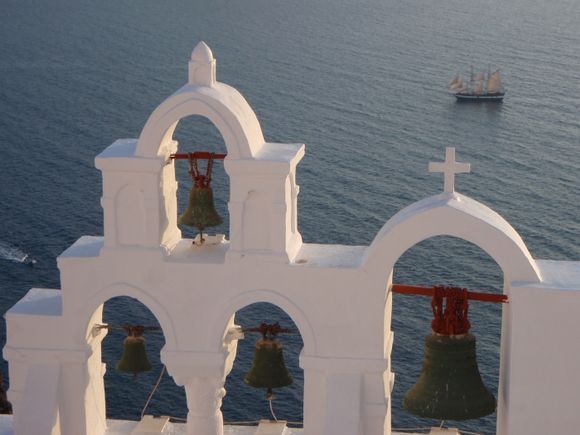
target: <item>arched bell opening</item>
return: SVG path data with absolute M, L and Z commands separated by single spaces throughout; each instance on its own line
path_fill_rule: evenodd
M 274 419 L 270 411 L 266 388 L 252 386 L 258 376 L 260 383 L 262 374 L 261 367 L 265 358 L 274 363 L 276 374 L 282 370 L 279 365 L 279 361 L 268 352 L 261 355 L 255 351 L 261 346 L 257 343 L 262 337 L 261 333 L 248 330 L 258 327 L 263 322 L 271 325 L 278 323 L 282 328 L 290 330 L 277 335 L 277 339 L 282 345 L 282 352 L 284 365 L 292 379 L 292 384 L 281 388 L 273 388 L 273 394 L 272 407 L 276 416 L 280 420 L 287 420 L 293 426 L 301 426 L 303 421 L 304 385 L 304 372 L 299 366 L 299 355 L 304 345 L 302 336 L 292 318 L 283 310 L 274 304 L 263 302 L 258 302 L 246 306 L 238 310 L 235 314 L 235 324 L 244 330 L 244 339 L 238 341 L 236 357 L 231 371 L 226 380 L 225 388 L 227 393 L 223 400 L 222 409 L 225 425 L 229 422 L 244 421 L 256 422 L 262 419 Z M 270 375 L 264 374 L 265 378 Z
M 208 118 L 197 115 L 193 115 L 181 119 L 173 132 L 173 140 L 178 142 L 177 153 L 182 154 L 204 151 L 219 154 L 228 154 L 223 137 L 217 128 Z M 211 175 L 212 180 L 210 186 L 213 192 L 213 202 L 215 210 L 220 217 L 222 222 L 218 225 L 205 228 L 203 233 L 214 234 L 224 234 L 229 240 L 229 220 L 228 203 L 230 195 L 230 179 L 224 167 L 224 159 L 215 159 L 212 164 Z M 199 230 L 192 226 L 180 224 L 180 218 L 186 211 L 190 203 L 190 195 L 193 184 L 192 177 L 190 173 L 190 162 L 186 159 L 173 160 L 175 167 L 175 176 L 178 187 L 176 194 L 177 206 L 177 222 L 183 238 L 193 239 L 199 234 Z M 198 159 L 197 168 L 202 175 L 206 173 L 208 163 L 208 159 Z
M 472 291 L 500 294 L 504 292 L 503 272 L 496 262 L 486 253 L 477 246 L 458 238 L 446 236 L 438 236 L 420 242 L 408 250 L 397 260 L 393 273 L 393 283 L 430 287 L 440 285 L 466 288 Z M 395 337 L 391 358 L 392 370 L 396 375 L 392 396 L 392 428 L 439 426 L 440 422 L 434 419 L 417 417 L 403 408 L 403 399 L 408 390 L 417 382 L 424 361 L 425 337 L 430 333 L 433 316 L 430 297 L 412 295 L 394 294 L 391 327 Z M 470 301 L 468 315 L 471 326 L 470 332 L 476 339 L 477 364 L 484 384 L 498 401 L 499 372 L 502 323 L 502 304 Z M 496 433 L 497 411 L 485 417 L 471 420 L 448 420 L 445 425 L 479 433 Z
M 169 416 L 185 420 L 187 413 L 187 407 L 184 389 L 176 385 L 165 369 L 160 359 L 160 351 L 165 343 L 165 336 L 156 317 L 145 305 L 134 298 L 125 296 L 117 296 L 106 301 L 103 308 L 103 324 L 108 326 L 108 333 L 101 343 L 102 360 L 107 368 L 104 379 L 106 402 L 106 415 L 108 419 L 139 420 L 146 404 L 145 415 Z M 145 340 L 144 345 L 147 359 L 152 369 L 136 374 L 118 369 L 118 364 L 125 362 L 125 368 L 135 367 L 134 360 L 139 358 L 142 350 L 139 345 L 131 349 L 130 344 L 123 344 L 128 335 L 123 325 L 140 325 L 146 327 L 143 336 Z M 159 380 L 159 384 L 148 403 L 149 396 Z M 136 365 L 142 365 L 140 360 Z

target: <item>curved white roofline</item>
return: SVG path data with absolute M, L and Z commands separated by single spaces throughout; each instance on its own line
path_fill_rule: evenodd
M 293 302 L 285 296 L 277 292 L 269 290 L 253 290 L 239 294 L 225 304 L 220 304 L 223 308 L 219 312 L 209 330 L 208 337 L 210 341 L 210 347 L 214 347 L 221 348 L 223 336 L 229 321 L 231 317 L 239 310 L 254 303 L 263 302 L 271 303 L 284 311 L 293 321 L 296 325 L 301 335 L 304 345 L 303 354 L 310 355 L 316 354 L 316 339 L 311 325 L 303 311 Z
M 173 320 L 171 316 L 167 311 L 162 303 L 149 294 L 138 287 L 127 283 L 114 283 L 104 288 L 93 294 L 89 300 L 85 300 L 79 311 L 74 314 L 75 321 L 82 322 L 90 321 L 95 310 L 101 305 L 113 298 L 122 296 L 129 297 L 136 299 L 150 310 L 158 321 L 164 335 L 166 345 L 170 348 L 174 348 L 178 346 Z M 95 325 L 85 324 L 72 329 L 79 332 L 81 342 L 85 340 L 84 333 L 90 330 Z
M 136 156 L 147 157 L 166 156 L 166 148 L 172 140 L 173 133 L 179 121 L 187 116 L 198 115 L 208 118 L 216 127 L 223 137 L 230 159 L 251 158 L 260 150 L 264 143 L 264 139 L 259 122 L 254 112 L 241 94 L 235 89 L 223 83 L 217 83 L 212 87 L 193 85 L 186 85 L 159 105 L 148 119 L 141 133 L 137 146 Z
M 419 201 L 401 210 L 386 223 L 374 239 L 363 260 L 363 267 L 370 273 L 382 273 L 388 277 L 400 256 L 411 247 L 423 240 L 440 235 L 454 236 L 470 242 L 481 248 L 493 258 L 501 268 L 507 281 L 541 283 L 541 277 L 537 266 L 520 236 L 506 220 L 497 213 L 485 205 L 466 196 L 456 193 L 443 193 Z

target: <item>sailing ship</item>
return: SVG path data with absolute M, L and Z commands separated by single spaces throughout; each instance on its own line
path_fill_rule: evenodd
M 469 79 L 467 81 L 461 74 L 457 74 L 449 84 L 449 91 L 455 96 L 458 101 L 502 101 L 504 97 L 505 93 L 501 78 L 499 69 L 492 72 L 490 70 L 474 74 L 472 67 Z

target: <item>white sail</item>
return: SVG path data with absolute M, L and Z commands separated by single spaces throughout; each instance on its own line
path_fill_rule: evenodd
M 502 87 L 501 79 L 499 74 L 499 70 L 496 70 L 495 72 L 491 74 L 487 82 L 487 92 L 493 93 L 498 92 L 500 92 Z
M 456 74 L 452 81 L 449 83 L 449 87 L 451 88 L 458 83 L 461 78 L 460 74 Z
M 473 79 L 475 81 L 480 81 L 485 79 L 485 73 L 483 72 L 479 72 L 481 73 L 476 74 Z
M 478 82 L 474 87 L 474 94 L 481 94 L 483 89 L 483 82 Z
M 451 90 L 456 90 L 461 88 L 464 86 L 463 77 L 461 76 L 459 76 L 457 80 L 448 88 Z

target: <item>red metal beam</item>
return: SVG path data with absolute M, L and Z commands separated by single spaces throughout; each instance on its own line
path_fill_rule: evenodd
M 191 158 L 202 159 L 208 159 L 212 158 L 215 160 L 221 160 L 225 158 L 228 154 L 218 153 L 214 153 L 203 151 L 198 151 L 190 153 L 182 153 L 170 154 L 170 158 L 174 160 L 181 159 L 187 159 Z
M 435 287 L 428 287 L 399 284 L 392 284 L 391 290 L 396 293 L 405 294 L 409 294 L 433 297 L 435 293 Z M 498 303 L 508 303 L 508 296 L 503 294 L 494 294 L 478 292 L 468 291 L 467 298 L 469 300 Z

